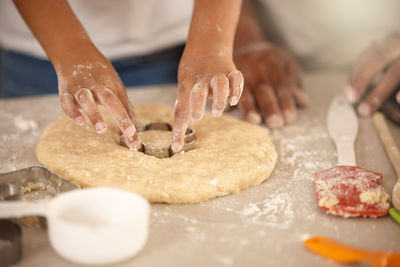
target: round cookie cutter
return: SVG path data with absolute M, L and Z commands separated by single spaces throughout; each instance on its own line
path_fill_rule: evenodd
M 140 151 L 148 155 L 154 156 L 158 158 L 166 158 L 171 157 L 174 153 L 172 150 L 170 145 L 166 147 L 153 147 L 146 144 L 142 142 L 139 151 Z M 153 130 L 164 131 L 172 131 L 172 127 L 171 124 L 164 122 L 152 122 L 147 124 L 143 127 L 137 127 L 137 132 L 141 132 Z M 184 139 L 183 150 L 184 152 L 191 150 L 195 147 L 195 131 L 191 128 L 187 128 Z M 124 135 L 121 135 L 120 140 L 120 145 L 127 147 Z

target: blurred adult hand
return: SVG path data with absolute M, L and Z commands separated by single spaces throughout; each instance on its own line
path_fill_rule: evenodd
M 348 79 L 348 82 L 344 90 L 346 96 L 350 102 L 355 103 L 359 101 L 363 96 L 371 83 L 380 72 L 384 72 L 381 78 L 374 87 L 362 101 L 358 107 L 359 114 L 363 116 L 369 116 L 378 109 L 385 100 L 397 87 L 400 83 L 400 33 L 393 33 L 382 40 L 372 43 L 360 56 L 354 65 Z M 398 92 L 396 96 L 397 102 L 400 103 L 400 92 Z
M 239 107 L 246 121 L 258 124 L 263 120 L 266 125 L 271 128 L 278 128 L 295 121 L 297 116 L 296 105 L 301 106 L 307 106 L 310 100 L 303 90 L 300 76 L 298 68 L 293 58 L 288 52 L 281 48 L 266 41 L 258 41 L 260 42 L 251 43 L 234 50 L 234 59 L 238 69 L 242 71 L 245 79 L 245 84 L 242 96 L 239 102 Z
M 94 46 L 88 45 L 82 45 L 57 62 L 60 62 L 55 66 L 58 77 L 59 94 L 61 107 L 67 115 L 79 125 L 83 125 L 85 120 L 82 114 L 85 114 L 97 132 L 102 134 L 106 129 L 106 125 L 97 107 L 97 104 L 103 105 L 109 112 L 118 125 L 125 137 L 125 141 L 130 149 L 139 149 L 140 143 L 134 126 L 137 122 L 132 105 L 128 99 L 126 89 L 112 65 Z

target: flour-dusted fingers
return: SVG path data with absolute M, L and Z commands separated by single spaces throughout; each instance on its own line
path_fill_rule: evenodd
M 227 77 L 222 74 L 218 74 L 213 77 L 212 78 L 210 82 L 210 86 L 213 93 L 212 114 L 214 117 L 218 117 L 222 116 L 223 112 L 224 112 L 227 101 L 229 94 L 229 81 Z
M 228 74 L 229 83 L 230 89 L 230 94 L 228 100 L 228 101 L 231 107 L 232 106 L 237 105 L 241 96 L 243 91 L 244 81 L 243 75 L 240 71 L 236 70 L 234 70 Z
M 133 106 L 129 100 L 126 89 L 121 80 L 120 80 L 118 76 L 114 81 L 108 81 L 109 86 L 106 87 L 111 88 L 118 88 L 118 90 L 116 90 L 116 94 L 122 103 L 127 113 L 134 125 L 142 125 L 138 119 L 134 111 L 134 107 Z
M 136 125 L 142 126 L 143 125 L 138 118 L 134 111 L 134 107 L 133 106 L 129 100 L 130 99 L 127 99 L 127 103 L 126 107 L 124 104 L 126 110 L 127 110 L 128 115 L 133 123 Z
M 393 34 L 382 40 L 374 43 L 373 43 L 363 52 L 355 64 L 349 76 L 348 82 L 344 90 L 344 92 L 349 101 L 353 103 L 357 102 L 361 97 L 369 85 L 378 73 L 384 69 L 388 64 L 400 56 L 400 34 Z
M 84 125 L 85 121 L 85 119 L 79 110 L 79 108 L 75 99 L 70 93 L 66 92 L 65 92 L 60 95 L 60 104 L 63 110 L 67 116 L 73 120 L 80 126 Z
M 262 120 L 262 118 L 259 113 L 257 108 L 253 97 L 251 91 L 250 86 L 246 84 L 243 90 L 243 92 L 239 101 L 238 106 L 242 114 L 244 119 L 248 122 L 255 124 L 260 124 Z
M 139 149 L 140 145 L 140 142 L 136 133 L 135 127 L 123 105 L 119 98 L 115 94 L 112 90 L 103 86 L 99 86 L 91 90 L 95 90 L 97 99 L 101 104 L 107 108 L 113 118 L 118 124 L 118 125 L 125 137 L 129 148 L 132 149 Z
M 270 85 L 262 84 L 252 89 L 253 94 L 257 100 L 258 105 L 263 114 L 265 124 L 270 128 L 281 128 L 284 124 L 284 119 L 280 109 L 278 101 L 275 95 L 274 91 Z
M 171 147 L 172 151 L 176 153 L 183 149 L 184 140 L 184 136 L 190 121 L 191 112 L 190 107 L 191 102 L 190 96 L 191 98 L 191 90 L 194 84 L 194 80 L 188 79 L 178 83 L 178 90 L 177 99 L 175 105 L 174 115 L 173 130 L 172 140 Z
M 97 133 L 103 133 L 106 129 L 106 125 L 103 120 L 99 111 L 98 110 L 95 100 L 92 93 L 89 89 L 85 88 L 81 88 L 83 89 L 78 89 L 75 94 L 75 99 L 95 129 Z
M 209 89 L 209 78 L 204 77 L 199 80 L 193 87 L 191 91 L 190 97 L 191 107 L 191 116 L 194 120 L 198 120 L 202 118 L 204 116 L 204 112 L 208 95 Z
M 393 62 L 387 70 L 381 79 L 372 91 L 368 95 L 364 101 L 358 106 L 358 111 L 360 115 L 365 116 L 369 116 L 377 110 L 380 106 L 392 92 L 396 89 L 400 82 L 400 60 L 396 60 L 398 61 Z

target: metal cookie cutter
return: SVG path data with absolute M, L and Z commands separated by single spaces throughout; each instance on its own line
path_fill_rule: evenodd
M 174 154 L 172 150 L 170 145 L 166 147 L 152 147 L 142 142 L 139 151 L 140 151 L 146 154 L 154 156 L 158 158 L 166 158 L 170 157 Z M 161 122 L 153 122 L 147 124 L 143 127 L 137 129 L 138 132 L 151 131 L 149 130 L 168 131 L 172 131 L 172 127 L 169 123 Z M 195 146 L 195 138 L 194 134 L 195 134 L 194 130 L 189 127 L 186 131 L 184 140 L 183 151 L 187 151 L 192 150 Z M 125 147 L 127 147 L 125 140 L 124 135 L 121 135 L 120 140 L 120 144 Z
M 25 200 L 27 201 L 51 198 L 61 193 L 80 188 L 80 187 L 57 175 L 45 168 L 40 166 L 35 166 L 26 168 L 6 173 L 0 173 L 0 204 L 2 201 L 19 200 Z M 23 219 L 17 221 L 23 225 L 30 226 L 39 226 L 42 228 L 46 228 L 46 223 L 44 217 L 31 216 L 25 220 Z

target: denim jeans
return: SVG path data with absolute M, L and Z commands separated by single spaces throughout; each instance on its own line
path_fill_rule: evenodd
M 1 60 L 0 71 L 0 97 L 6 98 L 9 97 L 19 97 L 46 94 L 53 94 L 58 92 L 57 81 L 57 77 L 54 68 L 48 60 L 39 59 L 28 55 L 6 50 L 2 50 L 0 60 Z M 136 57 L 130 57 L 113 61 L 111 61 L 126 87 L 173 83 L 177 83 L 177 71 L 181 55 L 183 51 L 184 45 L 180 45 L 175 47 L 164 50 L 148 55 Z

